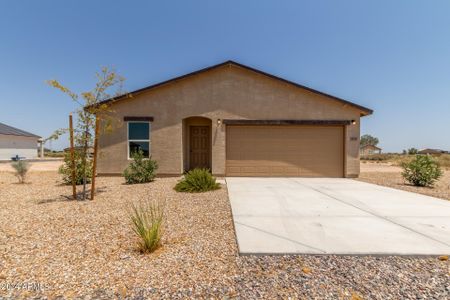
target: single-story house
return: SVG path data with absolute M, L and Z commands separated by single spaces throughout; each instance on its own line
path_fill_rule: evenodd
M 158 175 L 179 175 L 186 171 L 197 167 L 210 169 L 214 175 L 239 176 L 294 176 L 317 177 L 357 177 L 360 169 L 359 153 L 360 117 L 372 114 L 372 110 L 351 102 L 278 77 L 232 61 L 226 62 L 140 89 L 125 95 L 105 100 L 102 104 L 109 104 L 114 118 L 119 124 L 116 129 L 99 137 L 99 148 L 98 173 L 105 175 L 121 174 L 131 160 L 130 154 L 140 148 L 146 156 L 154 159 L 159 163 Z
M 23 158 L 29 159 L 33 159 L 38 157 L 38 142 L 41 137 L 23 130 L 6 125 L 7 124 L 0 123 L 0 160 L 11 160 L 12 158 L 17 156 Z
M 428 148 L 418 151 L 418 154 L 446 154 L 450 152 L 448 151 L 447 151 L 439 149 L 433 149 Z
M 382 150 L 382 149 L 374 145 L 365 145 L 360 147 L 360 155 L 363 156 L 371 155 L 376 154 L 381 154 Z

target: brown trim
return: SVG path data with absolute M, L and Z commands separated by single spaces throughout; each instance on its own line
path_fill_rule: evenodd
M 257 73 L 266 76 L 283 82 L 308 91 L 317 94 L 328 97 L 332 99 L 351 106 L 361 110 L 361 115 L 364 116 L 372 114 L 373 110 L 346 100 L 340 98 L 305 86 L 271 74 L 253 68 L 233 61 L 229 59 L 228 61 L 205 68 L 180 76 L 136 90 L 129 93 L 112 98 L 107 99 L 96 104 L 96 106 L 103 104 L 110 104 L 123 99 L 130 98 L 130 96 L 155 88 L 161 86 L 195 75 L 220 67 L 228 65 L 232 65 L 240 67 Z M 85 109 L 89 109 L 88 105 Z
M 154 121 L 154 117 L 148 116 L 150 117 L 136 116 L 125 116 L 124 119 L 125 123 L 127 121 L 145 121 L 152 122 Z
M 259 120 L 237 119 L 223 119 L 223 123 L 227 125 L 350 125 L 352 120 L 279 120 L 281 119 L 273 120 Z

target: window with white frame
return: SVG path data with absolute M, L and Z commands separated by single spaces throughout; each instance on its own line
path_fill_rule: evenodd
M 140 150 L 143 152 L 144 157 L 149 158 L 150 156 L 150 122 L 138 121 L 128 121 L 128 158 L 130 159 L 134 153 Z

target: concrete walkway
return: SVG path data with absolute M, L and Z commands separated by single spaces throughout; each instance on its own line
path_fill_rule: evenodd
M 280 254 L 287 253 L 324 254 L 435 255 L 450 254 L 450 201 L 435 198 L 348 179 L 314 178 L 226 178 L 240 254 Z

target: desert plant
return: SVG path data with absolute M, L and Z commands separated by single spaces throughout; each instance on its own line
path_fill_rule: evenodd
M 25 161 L 21 160 L 12 163 L 12 167 L 14 168 L 15 172 L 15 176 L 19 179 L 19 183 L 24 183 L 25 181 L 26 175 L 29 169 L 29 163 Z
M 160 245 L 163 232 L 163 223 L 165 216 L 164 211 L 165 205 L 158 201 L 144 201 L 137 204 L 133 203 L 131 206 L 131 210 L 130 217 L 133 230 L 139 238 L 139 243 L 138 245 L 141 252 L 146 253 L 153 252 Z
M 402 175 L 407 181 L 416 186 L 432 186 L 437 179 L 443 175 L 442 171 L 438 163 L 432 156 L 428 155 L 416 155 L 414 159 L 409 162 L 402 163 L 403 170 Z
M 359 158 L 363 161 L 365 160 L 372 161 L 387 161 L 393 158 L 394 156 L 390 154 L 386 154 L 384 153 L 382 154 L 374 154 L 370 155 L 362 156 Z
M 74 159 L 76 172 L 75 175 L 75 185 L 82 185 L 84 182 L 84 177 L 86 174 L 86 183 L 90 183 L 92 176 L 92 161 L 88 158 L 85 163 L 83 160 L 83 154 L 78 151 L 74 151 Z M 72 185 L 72 163 L 69 152 L 64 154 L 64 163 L 59 167 L 58 171 L 62 176 L 63 183 L 67 185 Z
M 123 175 L 127 184 L 145 183 L 153 181 L 156 176 L 156 172 L 158 165 L 156 161 L 151 159 L 151 156 L 149 159 L 145 159 L 142 149 L 138 151 L 133 153 L 132 158 L 133 160 L 128 167 L 124 170 Z
M 416 155 L 418 152 L 419 151 L 415 148 L 411 148 L 407 149 L 407 154 L 412 155 Z
M 197 168 L 188 172 L 181 181 L 178 182 L 174 188 L 177 192 L 190 192 L 188 193 L 204 192 L 213 190 L 220 189 L 220 184 L 216 182 L 216 178 L 212 176 L 208 169 L 203 169 Z

